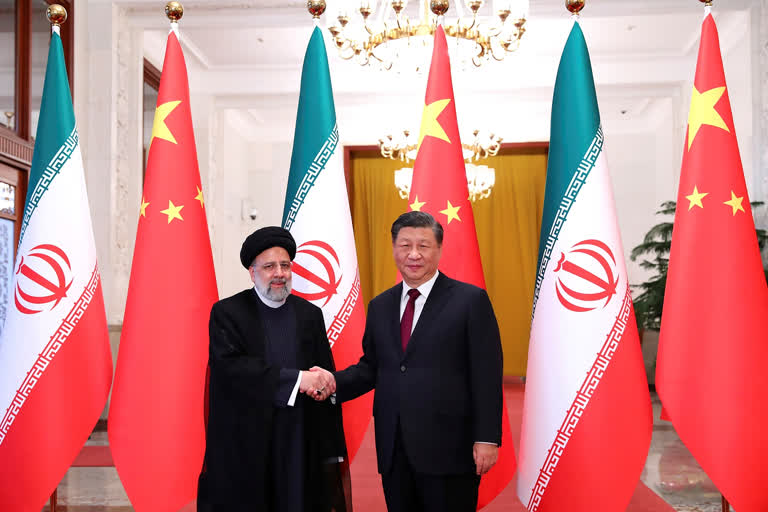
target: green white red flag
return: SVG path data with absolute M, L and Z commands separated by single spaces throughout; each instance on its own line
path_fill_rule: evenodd
M 293 148 L 283 216 L 283 227 L 291 231 L 297 243 L 297 254 L 293 264 L 293 293 L 311 301 L 322 309 L 336 367 L 342 369 L 356 363 L 362 355 L 362 338 L 365 322 L 356 251 L 334 105 L 328 62 L 321 31 L 315 26 L 305 54 Z M 347 448 L 350 459 L 354 458 L 371 421 L 373 392 L 343 404 L 343 417 Z
M 51 38 L 37 133 L 7 315 L 0 339 L 0 510 L 17 512 L 40 511 L 67 471 L 92 431 L 106 403 L 112 377 L 112 364 L 100 277 L 98 268 L 79 141 L 58 27 L 54 27 Z
M 652 410 L 625 265 L 595 87 L 587 45 L 579 23 L 575 22 L 564 48 L 558 70 L 553 97 L 549 154 L 529 349 L 517 489 L 520 500 L 530 512 L 610 512 L 626 510 L 641 475 L 652 435 Z

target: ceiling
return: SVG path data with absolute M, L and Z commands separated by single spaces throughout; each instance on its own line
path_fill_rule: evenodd
M 274 113 L 296 105 L 303 56 L 313 23 L 303 1 L 245 0 L 187 1 L 180 29 L 190 75 L 190 87 L 199 94 L 210 94 L 221 107 L 239 111 L 246 121 L 260 127 L 274 123 Z M 649 124 L 668 98 L 679 93 L 680 85 L 692 78 L 704 6 L 696 0 L 588 0 L 580 20 L 590 51 L 604 122 L 643 118 Z M 459 102 L 460 120 L 463 107 L 469 117 L 478 109 L 501 104 L 514 104 L 516 116 L 547 116 L 559 58 L 572 21 L 561 0 L 530 0 L 530 15 L 521 49 L 502 62 L 493 62 L 481 69 L 453 70 L 455 95 L 473 99 Z M 383 112 L 393 112 L 391 122 L 418 124 L 426 77 L 377 71 L 337 58 L 323 20 L 337 111 L 375 102 L 384 106 Z M 169 25 L 155 0 L 118 0 L 133 25 L 144 29 L 145 56 L 160 68 Z M 718 0 L 714 1 L 723 54 L 743 42 L 751 8 L 760 0 Z M 418 5 L 412 0 L 407 10 L 415 18 Z M 447 15 L 448 22 L 455 17 L 453 5 Z M 412 106 L 404 115 L 402 105 Z M 481 12 L 491 13 L 489 4 Z

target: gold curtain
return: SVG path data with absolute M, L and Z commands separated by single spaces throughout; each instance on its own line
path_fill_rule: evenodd
M 530 322 L 544 194 L 547 158 L 545 146 L 504 148 L 497 156 L 480 162 L 496 169 L 496 182 L 490 197 L 474 203 L 473 208 L 487 290 L 495 310 L 502 336 L 505 375 L 525 376 L 527 359 Z M 402 162 L 382 158 L 377 150 L 350 151 L 349 164 L 351 207 L 360 271 L 362 292 L 366 307 L 369 300 L 395 283 L 396 273 L 391 250 L 390 227 L 395 218 L 408 209 L 407 200 L 400 198 L 394 186 L 393 171 L 406 165 Z

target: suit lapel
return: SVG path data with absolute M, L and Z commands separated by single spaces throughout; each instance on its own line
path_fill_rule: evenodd
M 400 304 L 402 296 L 403 286 L 402 280 L 399 284 L 390 289 L 388 298 L 389 304 L 387 307 L 387 325 L 390 330 L 391 334 L 389 338 L 393 340 L 395 349 L 402 354 L 402 346 L 400 334 Z
M 440 273 L 437 278 L 433 287 L 428 296 L 415 327 L 411 335 L 405 354 L 406 356 L 412 352 L 414 345 L 418 346 L 421 338 L 426 336 L 429 331 L 431 325 L 436 321 L 441 311 L 447 303 L 450 297 L 449 291 L 452 286 L 452 281 Z

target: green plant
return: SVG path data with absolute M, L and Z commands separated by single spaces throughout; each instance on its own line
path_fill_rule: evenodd
M 645 282 L 631 286 L 641 292 L 634 297 L 634 305 L 637 321 L 639 327 L 653 330 L 659 330 L 660 326 L 663 304 L 673 227 L 673 221 L 676 205 L 676 201 L 667 201 L 662 203 L 656 215 L 671 216 L 671 219 L 652 226 L 646 234 L 642 243 L 632 249 L 630 259 L 634 261 L 643 256 L 648 256 L 640 261 L 641 268 L 654 272 Z M 768 231 L 761 229 L 755 229 L 761 251 L 768 242 Z M 763 202 L 757 201 L 750 203 L 753 210 L 758 207 L 763 206 Z M 768 280 L 768 269 L 764 269 L 767 282 Z

